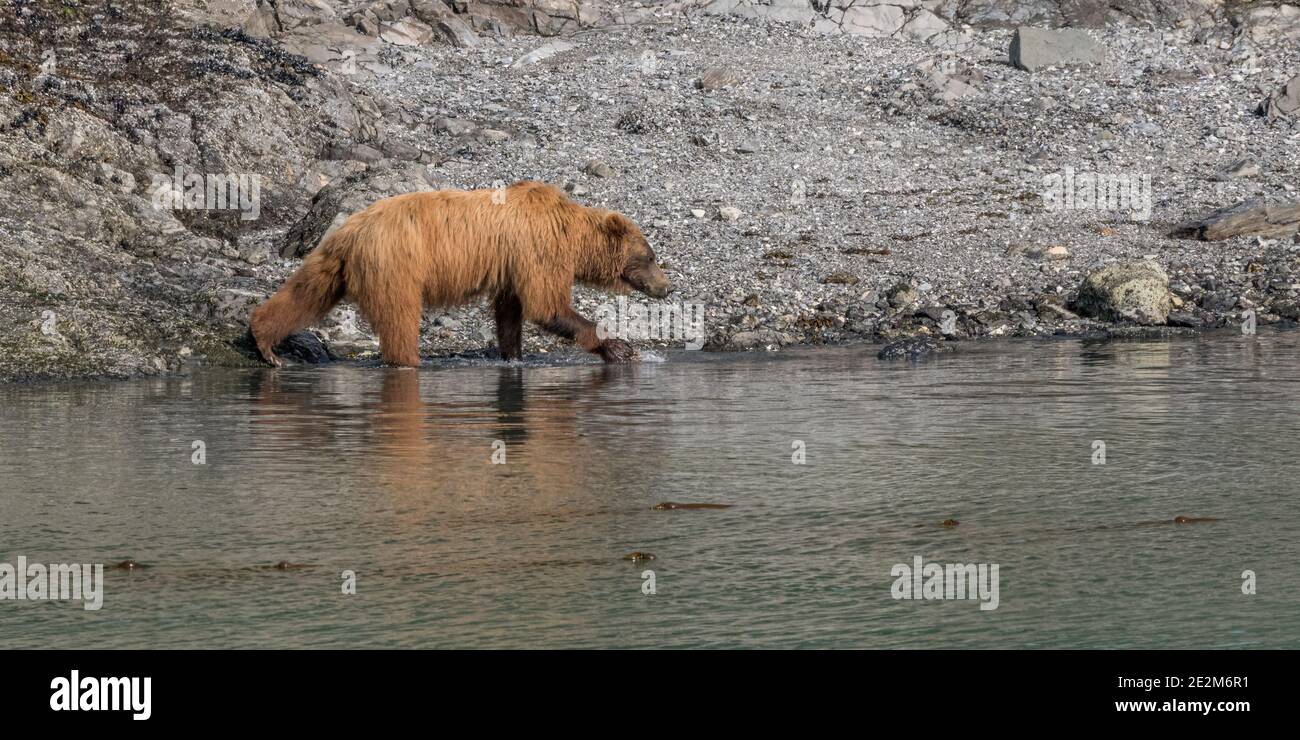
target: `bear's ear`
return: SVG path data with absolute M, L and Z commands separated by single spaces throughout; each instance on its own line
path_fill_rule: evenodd
M 605 214 L 602 220 L 601 225 L 603 231 L 611 240 L 616 242 L 623 239 L 628 233 L 630 224 L 627 218 L 618 212 L 610 211 Z

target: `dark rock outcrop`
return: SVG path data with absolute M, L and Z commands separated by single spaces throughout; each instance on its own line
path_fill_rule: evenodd
M 953 349 L 950 345 L 934 338 L 921 336 L 898 340 L 885 345 L 877 354 L 877 358 L 883 360 L 918 360 L 949 352 Z

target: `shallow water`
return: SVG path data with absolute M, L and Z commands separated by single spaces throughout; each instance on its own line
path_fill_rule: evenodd
M 443 361 L 417 371 L 348 365 L 270 370 L 198 369 L 188 377 L 99 384 L 0 387 L 0 562 L 113 563 L 130 557 L 150 568 L 106 572 L 104 606 L 94 613 L 73 602 L 0 601 L 0 646 L 7 647 L 734 647 L 1297 647 L 1300 643 L 1300 483 L 1300 333 L 1145 342 L 1037 341 L 971 344 L 922 364 L 877 361 L 872 347 L 795 350 L 772 355 L 669 353 L 664 362 L 610 368 L 579 362 L 514 367 L 482 361 Z M 928 562 L 999 564 L 999 607 L 982 611 L 975 600 L 899 600 L 891 596 L 892 568 L 920 556 Z M 726 510 L 653 511 L 663 501 L 733 504 Z M 1244 570 L 1257 573 L 1257 594 L 1241 593 Z M 345 569 L 356 573 L 356 594 L 341 593 Z M 807 464 L 792 463 L 793 441 L 803 441 Z M 205 444 L 206 465 L 192 464 L 194 441 Z M 1106 464 L 1094 464 L 1093 440 L 1105 442 Z M 650 563 L 621 559 L 634 550 L 655 553 Z M 642 593 L 645 570 L 653 570 L 656 594 Z M 1178 514 L 1219 521 L 1175 525 Z M 280 560 L 308 566 L 284 571 L 267 568 Z M 496 440 L 507 462 L 491 464 Z

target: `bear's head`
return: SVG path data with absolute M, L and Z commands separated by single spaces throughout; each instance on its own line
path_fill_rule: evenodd
M 671 291 L 669 280 L 657 263 L 656 256 L 642 232 L 629 218 L 617 212 L 607 211 L 598 214 L 598 227 L 600 234 L 597 247 L 602 253 L 596 262 L 599 266 L 588 277 L 587 281 L 600 287 L 622 293 L 636 290 L 655 298 L 665 298 Z

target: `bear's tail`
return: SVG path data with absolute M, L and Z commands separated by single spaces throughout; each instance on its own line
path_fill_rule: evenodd
M 299 268 L 286 282 L 282 288 L 252 312 L 249 327 L 259 352 L 265 361 L 278 368 L 281 363 L 273 349 L 286 337 L 318 320 L 346 295 L 343 251 L 333 247 L 338 233 L 326 236 L 316 250 L 309 254 Z

